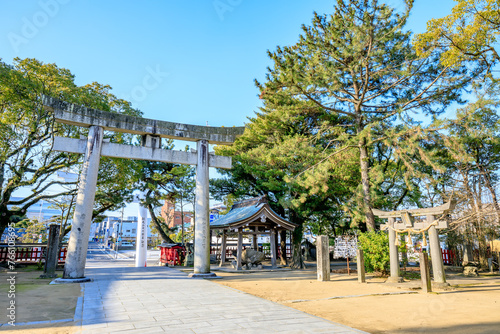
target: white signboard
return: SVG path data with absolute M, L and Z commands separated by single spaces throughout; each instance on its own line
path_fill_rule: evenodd
M 335 238 L 334 253 L 333 255 L 334 259 L 341 258 L 352 258 L 356 257 L 357 249 L 358 249 L 357 244 L 357 236 L 343 235 L 344 236 L 339 236 Z

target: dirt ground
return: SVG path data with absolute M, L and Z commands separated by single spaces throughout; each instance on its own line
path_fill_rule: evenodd
M 38 277 L 44 272 L 36 269 L 35 265 L 17 269 L 15 294 L 16 316 L 16 323 L 43 321 L 66 319 L 73 319 L 78 297 L 81 296 L 81 289 L 79 284 L 57 285 L 48 285 L 53 279 L 42 279 Z M 64 323 L 45 324 L 11 327 L 6 328 L 2 327 L 0 331 L 7 333 L 22 333 L 45 334 L 51 333 L 58 334 L 64 334 L 73 332 L 72 326 L 73 322 L 62 322 Z M 0 305 L 8 305 L 9 301 L 8 295 L 9 285 L 6 281 L 9 276 L 3 268 L 0 274 L 2 278 L 0 282 Z M 10 320 L 3 315 L 0 321 L 2 325 Z
M 315 267 L 301 271 L 292 271 L 249 273 L 232 273 L 216 272 L 224 278 L 214 282 L 239 290 L 339 323 L 372 333 L 500 333 L 500 276 L 483 276 L 476 278 L 466 278 L 459 274 L 446 274 L 453 288 L 447 291 L 442 290 L 427 294 L 411 289 L 420 286 L 418 280 L 397 284 L 386 284 L 384 279 L 367 276 L 367 284 L 358 284 L 356 275 L 338 274 L 331 274 L 331 281 L 323 282 L 316 281 Z

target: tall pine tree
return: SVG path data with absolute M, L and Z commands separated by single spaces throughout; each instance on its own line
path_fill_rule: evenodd
M 342 118 L 343 123 L 320 127 L 315 136 L 337 134 L 327 146 L 335 150 L 329 157 L 348 152 L 355 148 L 358 153 L 360 185 L 358 189 L 364 220 L 368 229 L 375 230 L 375 220 L 372 211 L 375 193 L 372 188 L 374 179 L 384 178 L 372 170 L 371 157 L 377 144 L 381 142 L 388 148 L 392 148 L 391 159 L 404 161 L 406 155 L 412 155 L 419 149 L 414 136 L 423 130 L 413 119 L 415 112 L 425 116 L 439 114 L 452 102 L 459 99 L 460 90 L 467 82 L 461 69 L 450 69 L 439 64 L 437 54 L 431 54 L 424 58 L 417 57 L 411 44 L 411 33 L 403 30 L 414 1 L 407 0 L 405 13 L 399 15 L 390 7 L 375 0 L 338 0 L 333 15 L 320 15 L 315 13 L 311 26 L 304 26 L 298 43 L 292 46 L 280 47 L 268 54 L 275 64 L 268 71 L 266 82 L 257 84 L 264 100 L 276 104 L 280 101 L 301 101 L 294 107 L 303 109 L 303 104 L 307 102 L 308 109 L 314 107 L 323 113 Z M 321 168 L 321 164 L 332 168 L 336 159 L 327 159 L 311 164 L 323 174 L 329 168 Z M 407 172 L 411 172 L 413 168 L 407 168 Z

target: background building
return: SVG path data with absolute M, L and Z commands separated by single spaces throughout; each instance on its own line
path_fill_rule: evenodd
M 175 203 L 169 201 L 167 199 L 161 209 L 161 215 L 165 221 L 165 222 L 169 228 L 173 228 L 181 225 L 182 220 L 185 224 L 191 224 L 191 219 L 194 218 L 194 213 L 190 211 L 183 211 L 184 217 L 183 221 L 181 216 L 181 211 L 175 210 Z

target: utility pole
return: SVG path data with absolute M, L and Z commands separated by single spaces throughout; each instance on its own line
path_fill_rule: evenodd
M 120 225 L 119 226 L 117 236 L 117 240 L 115 254 L 115 259 L 116 259 L 118 254 L 119 246 L 121 246 L 122 241 L 122 237 L 123 233 L 122 234 L 123 228 L 123 222 L 124 208 L 122 208 Z

